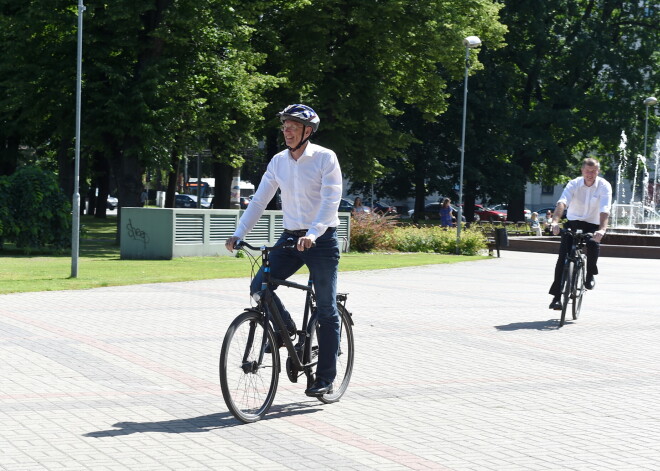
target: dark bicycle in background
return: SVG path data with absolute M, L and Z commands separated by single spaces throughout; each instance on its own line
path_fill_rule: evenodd
M 316 318 L 316 302 L 311 274 L 307 285 L 272 278 L 268 268 L 263 273 L 265 289 L 258 293 L 257 306 L 248 308 L 231 323 L 226 333 L 221 350 L 219 367 L 220 381 L 225 402 L 231 413 L 240 421 L 246 423 L 258 421 L 267 413 L 275 397 L 281 365 L 278 345 L 276 341 L 276 331 L 280 332 L 288 355 L 284 366 L 289 380 L 295 384 L 302 375 L 306 380 L 306 389 L 313 385 L 318 353 L 318 324 Z M 337 361 L 337 374 L 331 391 L 317 398 L 324 403 L 332 403 L 338 401 L 346 391 L 352 374 L 354 355 L 353 323 L 352 315 L 345 307 L 348 294 L 337 294 L 337 306 L 340 318 L 340 340 Z M 307 292 L 302 327 L 290 336 L 286 334 L 287 329 L 273 298 L 272 286 L 283 286 Z M 269 255 L 272 250 L 296 250 L 291 238 L 288 243 L 271 247 L 254 247 L 244 241 L 237 241 L 235 248 L 261 252 L 261 262 L 264 267 L 270 267 Z M 246 252 L 253 262 L 256 267 L 257 258 Z
M 588 240 L 592 238 L 594 234 L 588 233 L 583 233 L 582 230 L 573 231 L 562 229 L 561 232 L 562 237 L 572 237 L 572 243 L 566 255 L 562 276 L 561 285 L 561 295 L 562 309 L 559 327 L 562 327 L 565 323 L 569 303 L 572 311 L 572 319 L 577 320 L 579 316 L 586 287 L 585 285 L 586 277 L 586 256 L 584 253 L 584 248 Z

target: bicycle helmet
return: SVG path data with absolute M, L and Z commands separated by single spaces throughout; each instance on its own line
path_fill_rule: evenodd
M 281 122 L 288 120 L 295 121 L 312 128 L 312 133 L 316 132 L 320 123 L 320 119 L 316 113 L 311 107 L 301 104 L 293 104 L 288 106 L 282 111 L 277 114 Z

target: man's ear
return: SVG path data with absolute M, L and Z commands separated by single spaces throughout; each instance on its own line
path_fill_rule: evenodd
M 312 133 L 312 127 L 308 126 L 305 126 L 304 137 L 304 138 L 308 138 Z

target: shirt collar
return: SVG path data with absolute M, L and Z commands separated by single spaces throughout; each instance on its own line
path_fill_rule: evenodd
M 302 160 L 309 156 L 313 155 L 312 147 L 313 145 L 311 141 L 308 141 L 303 152 L 299 158 L 298 157 L 298 161 Z M 291 160 L 294 160 L 290 150 L 288 154 Z
M 584 177 L 580 177 L 580 186 L 589 189 L 597 189 L 599 185 L 600 181 L 600 177 L 597 176 L 594 183 L 591 187 L 586 186 L 584 179 Z

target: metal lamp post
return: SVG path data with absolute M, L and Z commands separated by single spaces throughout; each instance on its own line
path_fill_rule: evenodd
M 461 145 L 460 149 L 461 153 L 459 185 L 459 202 L 457 218 L 457 234 L 456 253 L 460 254 L 460 246 L 461 228 L 463 208 L 463 188 L 464 166 L 465 137 L 466 131 L 466 117 L 467 103 L 468 83 L 469 59 L 470 49 L 479 47 L 482 44 L 480 39 L 476 36 L 469 36 L 462 41 L 466 49 L 465 64 L 464 91 L 462 129 Z
M 73 195 L 72 230 L 72 255 L 71 278 L 76 278 L 78 274 L 79 242 L 80 226 L 80 205 L 79 182 L 80 154 L 81 102 L 82 61 L 82 41 L 83 19 L 83 13 L 86 7 L 83 4 L 83 0 L 79 0 L 78 7 L 78 25 L 77 48 L 77 68 L 76 91 L 75 145 L 74 184 Z
M 643 102 L 646 107 L 645 129 L 644 142 L 644 157 L 646 160 L 647 154 L 647 143 L 648 125 L 648 121 L 649 107 L 657 104 L 658 100 L 654 97 L 648 97 Z
M 647 97 L 643 103 L 646 107 L 645 127 L 644 142 L 644 161 L 646 166 L 647 152 L 647 143 L 648 127 L 648 123 L 649 107 L 657 104 L 658 100 L 654 97 Z M 655 175 L 655 184 L 653 187 L 653 197 L 655 202 L 656 195 L 656 191 L 658 179 L 658 169 L 656 168 L 654 169 Z M 642 197 L 642 209 L 645 203 Z

